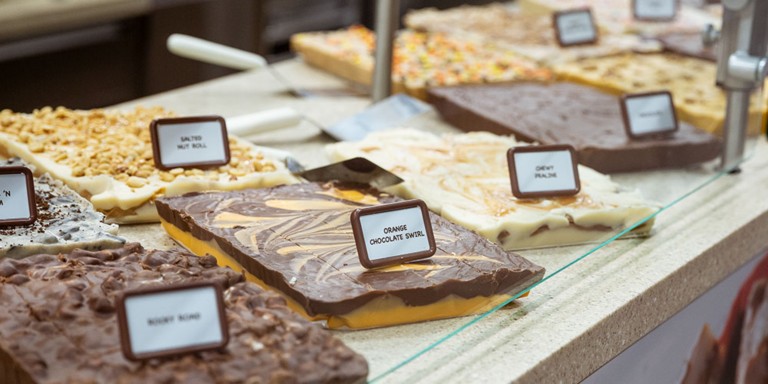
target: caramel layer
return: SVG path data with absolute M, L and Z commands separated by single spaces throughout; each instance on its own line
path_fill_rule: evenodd
M 384 296 L 372 300 L 351 312 L 341 315 L 309 315 L 299 303 L 284 294 L 289 307 L 308 319 L 316 321 L 325 321 L 328 328 L 337 329 L 346 328 L 357 329 L 372 328 L 470 315 L 484 312 L 510 298 L 512 294 L 500 294 L 489 297 L 476 297 L 467 299 L 454 295 L 450 295 L 434 303 L 421 306 L 408 306 L 400 298 L 393 296 Z M 199 255 L 210 255 L 216 258 L 219 265 L 224 266 L 243 273 L 248 281 L 256 283 L 265 288 L 274 289 L 255 276 L 222 250 L 214 241 L 201 240 L 162 219 L 161 224 L 171 237 L 193 253 Z

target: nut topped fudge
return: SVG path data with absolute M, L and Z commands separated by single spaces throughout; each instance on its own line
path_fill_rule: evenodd
M 431 210 L 451 221 L 475 232 L 509 250 L 555 246 L 600 241 L 635 224 L 658 210 L 657 205 L 646 200 L 637 191 L 625 189 L 606 176 L 582 165 L 577 166 L 582 190 L 574 196 L 528 199 L 517 199 L 512 194 L 507 162 L 507 149 L 525 144 L 509 136 L 500 136 L 483 132 L 439 136 L 414 129 L 394 129 L 369 134 L 364 140 L 357 142 L 344 142 L 328 145 L 327 150 L 332 160 L 337 161 L 358 157 L 364 157 L 404 179 L 403 183 L 387 188 L 386 191 L 405 198 L 416 198 L 424 200 Z M 654 220 L 648 220 L 631 232 L 635 235 L 644 235 L 650 232 Z
M 422 99 L 426 97 L 426 89 L 434 86 L 464 84 L 491 83 L 521 80 L 548 80 L 552 78 L 552 73 L 513 51 L 492 41 L 484 41 L 468 36 L 458 36 L 441 33 L 427 33 L 405 30 L 399 32 L 393 44 L 393 57 L 392 78 L 395 92 L 404 92 Z M 375 34 L 363 26 L 353 26 L 347 29 L 335 31 L 300 33 L 291 37 L 291 47 L 308 63 L 348 80 L 365 85 L 370 85 L 374 63 Z
M 262 187 L 294 182 L 296 181 L 281 161 L 269 157 L 248 142 L 229 136 L 231 162 L 224 166 L 206 170 L 177 168 L 166 171 L 157 169 L 154 164 L 149 128 L 150 123 L 154 118 L 168 117 L 174 114 L 161 108 L 137 108 L 131 111 L 101 110 L 74 110 L 47 107 L 30 114 L 15 113 L 9 110 L 0 111 L 0 156 L 17 156 L 36 167 L 39 174 L 48 173 L 54 178 L 60 180 L 89 200 L 95 208 L 106 215 L 108 221 L 120 223 L 150 222 L 159 220 L 152 201 L 160 195 L 177 195 L 192 191 L 209 190 L 225 190 Z
M 676 17 L 672 20 L 666 21 L 657 21 L 637 20 L 634 16 L 632 10 L 632 0 L 520 0 L 519 5 L 522 11 L 529 14 L 543 14 L 548 15 L 554 12 L 577 8 L 591 7 L 596 22 L 601 29 L 612 34 L 638 34 L 654 37 L 664 33 L 701 32 L 707 24 L 720 25 L 721 18 L 709 12 L 687 4 L 679 4 Z
M 445 10 L 430 8 L 411 11 L 406 14 L 403 22 L 410 28 L 418 31 L 447 34 L 451 36 L 472 36 L 481 41 L 493 42 L 502 45 L 516 53 L 544 65 L 590 57 L 598 57 L 627 52 L 653 52 L 661 50 L 661 45 L 655 41 L 628 34 L 609 34 L 601 35 L 598 41 L 594 44 L 565 47 L 559 45 L 552 29 L 552 17 L 548 14 L 542 15 L 523 12 L 498 3 L 479 6 L 462 6 Z
M 0 259 L 0 300 L 4 309 L 0 314 L 0 380 L 4 383 L 82 383 L 101 382 L 124 383 L 255 383 L 280 382 L 303 383 L 363 383 L 368 373 L 367 361 L 329 333 L 292 312 L 282 298 L 243 280 L 243 276 L 229 269 L 218 267 L 212 256 L 199 257 L 178 251 L 145 250 L 139 244 L 129 244 L 122 248 L 95 252 L 79 250 L 57 255 L 36 255 L 22 260 Z M 128 360 L 122 354 L 114 301 L 122 292 L 148 286 L 163 286 L 211 280 L 222 285 L 226 316 L 231 339 L 224 349 L 136 362 Z
M 437 251 L 432 257 L 418 261 L 369 270 L 363 267 L 358 258 L 350 217 L 354 209 L 402 200 L 361 184 L 312 182 L 288 185 L 264 189 L 190 194 L 158 199 L 157 203 L 163 226 L 174 239 L 195 253 L 214 255 L 220 263 L 245 272 L 250 279 L 279 292 L 285 296 L 294 309 L 311 319 L 325 322 L 329 328 L 370 328 L 481 313 L 509 299 L 543 277 L 544 269 L 513 253 L 504 251 L 493 243 L 432 213 L 429 218 L 434 234 Z
M 118 225 L 103 223 L 104 215 L 95 211 L 90 203 L 59 181 L 53 179 L 46 174 L 34 179 L 37 219 L 33 224 L 25 226 L 0 226 L 0 257 L 18 258 L 41 253 L 48 253 L 52 254 L 69 251 L 76 248 L 96 250 L 120 247 L 127 241 L 117 235 Z M 9 166 L 28 166 L 18 158 L 5 161 L 0 160 L 0 167 Z

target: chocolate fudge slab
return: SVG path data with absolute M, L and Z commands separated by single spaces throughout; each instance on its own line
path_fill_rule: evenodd
M 0 362 L 2 383 L 23 383 L 140 382 L 144 383 L 281 382 L 314 383 L 320 382 L 351 383 L 364 381 L 368 371 L 365 360 L 323 329 L 306 321 L 288 309 L 283 298 L 244 281 L 243 275 L 217 265 L 212 256 L 198 257 L 184 252 L 147 250 L 135 243 L 117 249 L 98 251 L 75 250 L 68 254 L 32 256 L 21 260 L 8 259 L 0 260 L 0 302 L 5 307 L 0 319 Z M 230 328 L 230 342 L 223 351 L 208 351 L 176 357 L 153 359 L 146 362 L 127 361 L 121 353 L 114 303 L 118 295 L 127 290 L 150 285 L 157 286 L 213 280 L 223 286 L 227 320 Z
M 353 328 L 379 326 L 471 314 L 478 310 L 477 302 L 489 302 L 498 296 L 508 297 L 543 277 L 544 269 L 513 253 L 507 252 L 476 234 L 449 222 L 437 215 L 429 213 L 439 251 L 432 258 L 412 263 L 366 271 L 359 263 L 349 218 L 353 209 L 402 200 L 366 186 L 330 183 L 304 183 L 267 189 L 214 193 L 196 193 L 159 199 L 156 203 L 164 224 L 174 238 L 198 254 L 206 251 L 194 242 L 201 241 L 211 243 L 257 278 L 297 302 L 309 318 Z M 466 299 L 454 307 L 458 312 L 448 313 L 430 310 L 457 298 Z M 381 312 L 382 318 L 374 320 L 368 308 L 381 308 L 383 300 L 393 306 L 393 313 Z M 428 314 L 409 317 L 408 310 Z M 173 236 L 178 231 L 192 236 Z
M 567 144 L 573 145 L 577 151 L 580 163 L 605 173 L 639 171 L 663 168 L 682 167 L 707 161 L 715 158 L 720 154 L 721 141 L 714 136 L 685 123 L 680 122 L 678 131 L 671 138 L 634 140 L 629 138 L 625 132 L 618 98 L 581 85 L 565 83 L 518 83 L 509 85 L 489 86 L 447 87 L 430 89 L 429 100 L 438 110 L 446 121 L 465 131 L 485 131 L 505 135 L 513 134 L 520 140 L 539 143 L 544 145 Z

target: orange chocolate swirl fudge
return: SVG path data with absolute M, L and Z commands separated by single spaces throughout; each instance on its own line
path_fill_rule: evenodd
M 367 328 L 466 315 L 487 310 L 543 277 L 544 269 L 513 253 L 507 252 L 479 236 L 430 213 L 430 219 L 437 246 L 437 254 L 425 260 L 367 271 L 359 262 L 349 216 L 354 209 L 384 203 L 396 202 L 400 199 L 362 185 L 327 183 L 302 183 L 266 189 L 208 193 L 197 193 L 159 199 L 157 203 L 163 226 L 174 239 L 195 253 L 214 255 L 221 263 L 246 272 L 249 278 L 282 293 L 297 311 L 311 319 L 325 321 L 330 328 Z

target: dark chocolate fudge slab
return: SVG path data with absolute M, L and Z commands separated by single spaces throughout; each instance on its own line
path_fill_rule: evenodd
M 140 382 L 144 383 L 297 382 L 362 382 L 367 375 L 367 362 L 328 332 L 306 321 L 288 309 L 283 298 L 244 281 L 242 275 L 227 268 L 218 267 L 213 257 L 199 257 L 182 252 L 145 250 L 137 244 L 130 244 L 122 248 L 95 252 L 76 250 L 68 254 L 32 256 L 21 260 L 0 259 L 0 302 L 5 307 L 0 319 L 0 377 L 3 383 L 23 383 Z M 121 292 L 147 285 L 165 285 L 199 281 L 216 281 L 223 285 L 227 319 L 230 327 L 230 342 L 224 351 L 209 351 L 172 358 L 155 359 L 142 363 L 127 361 L 121 353 L 113 302 Z
M 163 221 L 203 241 L 212 241 L 248 271 L 301 304 L 309 315 L 343 315 L 362 307 L 373 300 L 391 296 L 398 297 L 407 305 L 426 305 L 438 302 L 451 295 L 467 298 L 515 293 L 503 288 L 516 287 L 523 288 L 542 278 L 544 269 L 513 253 L 507 252 L 476 234 L 429 213 L 439 250 L 433 258 L 400 266 L 371 270 L 364 269 L 357 258 L 349 216 L 354 209 L 380 203 L 400 201 L 400 199 L 364 186 L 327 183 L 304 183 L 265 189 L 207 193 L 196 193 L 159 199 L 156 203 Z M 455 241 L 454 237 L 471 239 L 463 242 Z M 504 276 L 503 281 L 495 280 L 500 276 Z
M 685 123 L 680 122 L 680 128 L 671 138 L 634 140 L 629 138 L 625 132 L 618 98 L 581 85 L 566 83 L 517 83 L 497 86 L 476 86 L 435 88 L 430 91 L 429 99 L 448 122 L 465 131 L 485 131 L 506 135 L 513 134 L 517 139 L 546 145 L 559 144 L 571 144 L 577 150 L 580 163 L 605 173 L 637 171 L 688 166 L 713 159 L 720 154 L 721 142 L 714 136 Z

